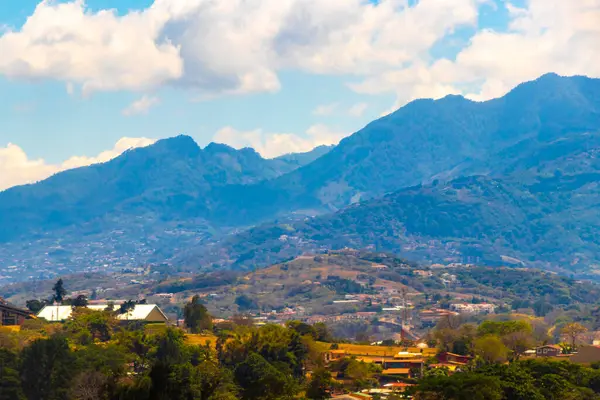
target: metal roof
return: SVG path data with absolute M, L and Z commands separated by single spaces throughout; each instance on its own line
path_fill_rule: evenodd
M 140 321 L 144 320 L 154 322 L 166 322 L 168 319 L 156 304 L 138 304 L 126 314 L 117 314 L 116 318 L 120 320 Z M 66 306 L 60 306 L 50 305 L 44 307 L 38 314 L 38 318 L 43 318 L 49 321 L 62 321 L 68 319 L 72 313 L 72 307 L 68 305 Z M 87 308 L 98 311 L 105 310 L 108 306 L 108 304 L 103 304 L 101 305 L 88 305 Z M 118 310 L 119 305 L 115 305 L 115 311 Z

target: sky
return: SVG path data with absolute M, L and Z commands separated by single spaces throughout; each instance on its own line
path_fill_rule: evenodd
M 478 102 L 501 96 L 519 83 L 547 74 L 600 76 L 600 0 L 159 0 L 0 0 L 0 189 L 40 180 L 66 169 L 110 160 L 129 148 L 149 145 L 159 139 L 187 133 L 203 147 L 213 140 L 238 148 L 252 146 L 265 157 L 304 151 L 322 144 L 333 144 L 367 124 L 417 98 L 440 98 L 449 94 L 461 94 Z

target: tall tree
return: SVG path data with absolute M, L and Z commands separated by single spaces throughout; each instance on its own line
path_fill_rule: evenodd
M 0 400 L 24 400 L 25 398 L 21 385 L 21 380 L 18 371 L 18 359 L 16 354 L 4 348 L 0 347 Z
M 54 285 L 52 289 L 54 293 L 53 296 L 53 300 L 58 303 L 62 303 L 67 293 L 66 289 L 64 288 L 64 284 L 62 279 L 59 279 Z
M 189 303 L 185 305 L 184 312 L 185 326 L 193 333 L 198 333 L 205 330 L 212 330 L 212 318 L 204 305 L 200 303 L 200 299 L 198 295 L 195 295 Z
M 246 360 L 237 366 L 234 373 L 236 383 L 240 386 L 243 399 L 248 400 L 264 400 L 292 398 L 297 393 L 297 388 L 291 376 L 286 375 L 259 355 L 255 353 L 251 353 Z
M 67 341 L 66 338 L 59 336 L 53 336 L 47 339 L 37 339 L 24 349 L 21 356 L 21 360 L 20 373 L 24 392 L 29 400 L 45 400 L 66 399 L 70 384 L 74 358 Z
M 578 336 L 588 331 L 588 329 L 579 323 L 574 322 L 566 324 L 561 330 L 561 333 L 568 336 L 570 339 L 572 348 L 575 348 L 576 342 Z
M 124 302 L 120 305 L 119 311 L 118 309 L 118 314 L 128 314 L 131 310 L 135 309 L 136 304 L 133 300 L 129 300 Z
M 475 354 L 480 357 L 485 363 L 498 363 L 505 362 L 509 351 L 500 338 L 494 335 L 486 335 L 475 340 L 474 347 Z
M 306 398 L 314 400 L 321 400 L 328 399 L 332 396 L 330 396 L 331 389 L 334 383 L 331 374 L 328 370 L 323 368 L 319 368 L 312 373 L 311 379 L 308 384 L 306 390 Z

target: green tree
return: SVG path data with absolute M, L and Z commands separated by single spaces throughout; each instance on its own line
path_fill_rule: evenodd
M 207 330 L 212 330 L 212 318 L 204 305 L 199 302 L 200 301 L 199 296 L 195 295 L 189 303 L 184 306 L 184 318 L 186 327 L 193 333 L 198 333 Z
M 62 303 L 67 293 L 66 289 L 64 288 L 64 284 L 62 279 L 58 279 L 58 280 L 54 285 L 52 289 L 54 293 L 53 296 L 53 300 L 58 303 Z
M 297 392 L 298 388 L 291 376 L 287 375 L 271 364 L 260 355 L 256 353 L 251 353 L 246 360 L 238 365 L 235 369 L 234 374 L 236 382 L 241 389 L 242 399 L 249 400 L 292 399 Z
M 17 354 L 14 353 L 5 348 L 0 347 L 0 400 L 24 400 L 25 396 L 22 390 L 21 381 L 18 370 L 18 361 Z
M 127 300 L 121 304 L 117 312 L 119 315 L 128 314 L 131 310 L 135 309 L 136 304 L 137 303 L 132 300 Z
M 27 300 L 26 302 L 26 306 L 32 313 L 36 313 L 36 314 L 45 306 L 47 302 L 45 301 L 46 300 L 42 301 L 35 299 L 31 299 L 33 300 Z
M 240 311 L 243 312 L 253 310 L 255 310 L 259 308 L 257 303 L 252 299 L 248 296 L 244 294 L 243 294 L 235 298 L 235 304 L 238 305 Z
M 38 339 L 32 342 L 28 347 L 24 348 L 21 358 L 20 374 L 25 394 L 29 400 L 59 400 L 66 399 L 70 384 L 74 357 L 68 345 L 66 338 L 59 336 L 53 336 L 47 339 Z
M 88 304 L 88 300 L 86 296 L 84 295 L 78 295 L 76 298 L 72 299 L 71 304 L 72 307 L 86 307 Z
M 81 344 L 88 344 L 95 339 L 104 342 L 110 340 L 117 325 L 117 321 L 115 317 L 111 312 L 94 310 L 86 308 L 75 308 L 70 317 L 64 324 L 65 331 L 69 333 L 70 337 L 74 339 Z
M 320 368 L 312 372 L 311 379 L 308 384 L 306 390 L 306 397 L 309 399 L 318 400 L 322 400 L 330 398 L 331 389 L 334 383 L 331 374 L 326 368 Z
M 494 335 L 486 335 L 475 340 L 474 345 L 474 353 L 478 356 L 486 363 L 500 363 L 506 361 L 509 351 L 500 338 Z
M 473 373 L 462 373 L 447 377 L 426 377 L 420 381 L 415 390 L 415 400 L 485 400 L 499 400 L 503 399 L 503 394 L 500 379 L 496 377 L 492 377 Z

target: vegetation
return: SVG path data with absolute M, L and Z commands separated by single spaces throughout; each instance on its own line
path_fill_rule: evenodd
M 567 361 L 561 362 L 536 359 L 504 364 L 493 364 L 449 376 L 425 376 L 414 390 L 416 400 L 436 399 L 459 400 L 560 400 L 591 400 L 600 398 L 600 371 L 595 369 L 574 364 Z
M 132 324 L 123 326 L 115 323 L 114 312 L 76 309 L 67 322 L 53 331 L 41 332 L 39 337 L 25 342 L 3 343 L 0 349 L 0 399 L 14 400 L 137 399 L 217 399 L 221 400 L 246 399 L 252 400 L 294 398 L 305 386 L 307 382 L 304 376 L 305 367 L 310 360 L 309 343 L 294 330 L 276 326 L 266 326 L 262 328 L 235 326 L 229 331 L 220 331 L 216 346 L 187 344 L 184 332 L 175 328 L 166 328 L 152 333 L 142 326 Z M 324 375 L 319 385 L 328 384 Z M 48 329 L 49 325 L 44 325 L 41 329 Z

